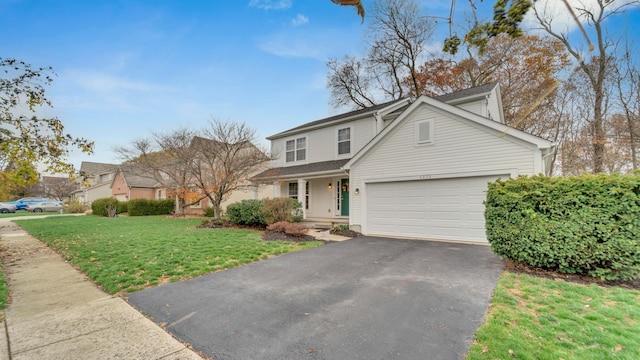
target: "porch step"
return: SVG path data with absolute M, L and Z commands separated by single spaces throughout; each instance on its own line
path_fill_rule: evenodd
M 312 226 L 312 228 L 317 229 L 329 230 L 333 227 L 331 223 L 314 223 Z

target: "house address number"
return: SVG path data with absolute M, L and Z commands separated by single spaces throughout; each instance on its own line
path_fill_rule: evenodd
M 431 179 L 431 175 L 421 175 L 420 174 L 419 179 Z

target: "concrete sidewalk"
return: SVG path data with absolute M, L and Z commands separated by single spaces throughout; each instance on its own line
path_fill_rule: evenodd
M 4 323 L 0 323 L 0 359 L 18 360 L 23 359 L 176 359 L 203 359 L 137 311 L 121 298 L 109 295 L 97 288 L 86 276 L 75 269 L 58 254 L 10 221 L 0 221 L 0 238 L 3 255 L 3 266 L 9 287 L 10 299 Z

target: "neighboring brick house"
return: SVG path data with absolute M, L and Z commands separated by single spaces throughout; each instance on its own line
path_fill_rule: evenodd
M 118 167 L 111 184 L 111 196 L 120 201 L 126 201 L 134 199 L 146 199 L 150 200 L 166 198 L 166 191 L 163 185 L 158 182 L 151 174 L 147 175 L 135 170 L 131 165 L 121 164 Z

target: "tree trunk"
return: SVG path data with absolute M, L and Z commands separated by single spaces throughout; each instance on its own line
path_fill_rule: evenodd
M 604 172 L 604 166 L 605 150 L 606 138 L 603 123 L 603 115 L 601 110 L 602 104 L 602 94 L 597 92 L 596 93 L 596 103 L 594 109 L 594 119 L 592 123 L 593 129 L 593 138 L 592 142 L 593 146 L 593 173 L 600 173 Z

